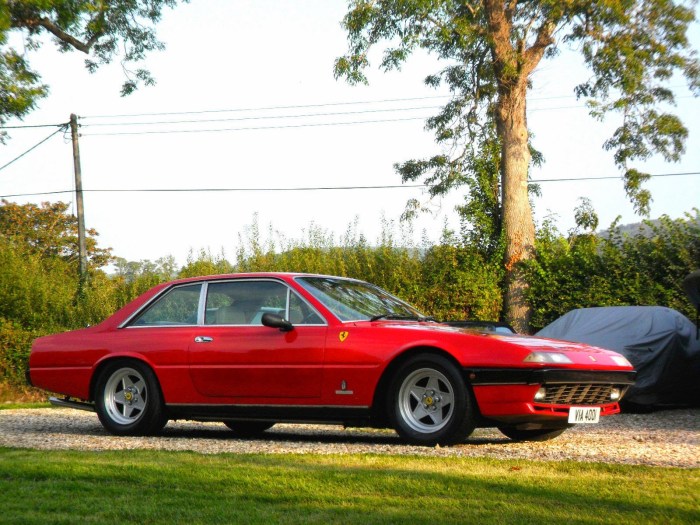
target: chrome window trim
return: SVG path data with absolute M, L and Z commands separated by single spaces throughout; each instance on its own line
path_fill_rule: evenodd
M 163 325 L 155 325 L 133 326 L 125 326 L 124 329 L 129 329 L 129 330 L 133 329 L 137 330 L 146 329 L 151 329 L 155 328 L 159 329 L 184 328 L 195 328 L 201 325 L 193 324 L 165 324 Z
M 204 323 L 206 312 L 206 303 L 209 281 L 205 281 L 202 283 L 202 287 L 200 291 L 200 296 L 198 305 L 197 322 L 197 326 L 205 325 Z
M 227 327 L 246 328 L 269 328 L 264 325 L 260 324 L 209 324 L 207 325 L 190 325 L 193 326 L 211 328 Z M 327 324 L 294 324 L 294 329 L 309 327 L 327 327 Z M 160 325 L 163 326 L 186 326 L 184 325 Z M 132 327 L 135 328 L 142 328 L 140 327 Z
M 291 290 L 289 286 L 287 286 L 286 302 L 285 315 L 285 319 L 288 320 L 290 319 L 290 308 L 291 294 Z

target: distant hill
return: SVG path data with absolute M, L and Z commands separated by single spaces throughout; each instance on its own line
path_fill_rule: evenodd
M 648 238 L 653 236 L 653 228 L 649 225 L 657 226 L 661 225 L 661 219 L 655 219 L 642 222 L 626 224 L 626 225 L 618 225 L 619 230 L 624 237 L 633 237 L 640 234 Z M 610 238 L 610 229 L 598 231 L 597 235 L 602 238 Z M 700 215 L 690 220 L 691 224 L 693 223 L 696 227 L 700 228 Z M 681 219 L 685 222 L 690 222 L 686 219 Z

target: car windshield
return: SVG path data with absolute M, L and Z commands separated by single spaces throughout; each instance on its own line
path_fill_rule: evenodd
M 330 277 L 305 277 L 296 279 L 298 283 L 322 303 L 337 317 L 342 321 L 390 319 L 427 320 L 425 316 L 411 306 L 377 287 L 364 282 Z

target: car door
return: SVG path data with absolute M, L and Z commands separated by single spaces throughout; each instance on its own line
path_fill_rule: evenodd
M 235 402 L 268 403 L 276 399 L 289 400 L 295 398 L 305 400 L 320 397 L 323 368 L 325 340 L 327 328 L 323 319 L 283 282 L 271 279 L 239 279 L 227 281 L 216 281 L 207 283 L 204 318 L 189 346 L 189 368 L 194 387 L 203 395 L 214 398 L 240 398 Z M 295 321 L 293 329 L 286 332 L 262 325 L 261 317 L 265 313 L 272 313 Z

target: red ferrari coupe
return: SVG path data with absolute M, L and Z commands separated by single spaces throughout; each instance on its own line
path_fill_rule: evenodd
M 406 442 L 425 445 L 462 443 L 476 427 L 495 427 L 514 440 L 546 440 L 557 436 L 576 423 L 597 423 L 600 417 L 620 412 L 618 402 L 635 379 L 634 367 L 620 354 L 583 344 L 466 329 L 438 323 L 378 287 L 358 280 L 320 275 L 268 273 L 207 276 L 175 281 L 156 286 L 96 326 L 37 339 L 32 346 L 28 374 L 31 384 L 66 397 L 50 399 L 54 404 L 96 411 L 105 429 L 117 435 L 157 434 L 171 418 L 223 422 L 239 436 L 260 434 L 278 422 L 324 422 L 358 426 L 393 427 Z

